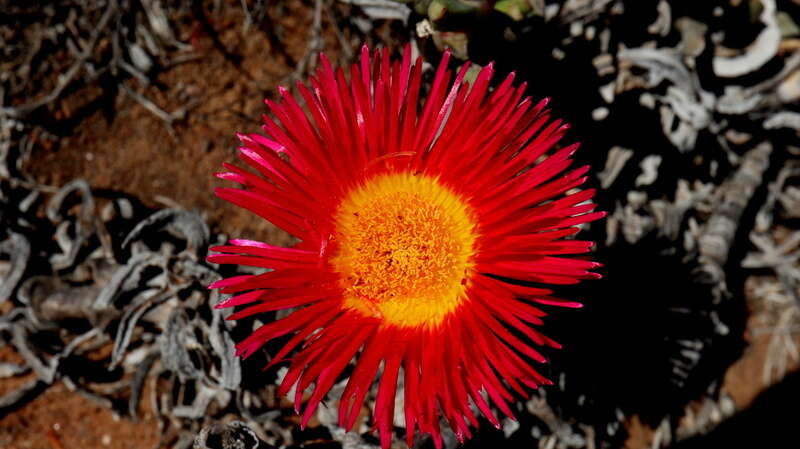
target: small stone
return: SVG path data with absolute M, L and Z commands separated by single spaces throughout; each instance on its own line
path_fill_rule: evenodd
M 575 21 L 570 24 L 570 35 L 574 37 L 577 37 L 581 35 L 584 31 L 583 23 L 579 21 Z
M 613 57 L 608 53 L 603 53 L 593 58 L 592 63 L 596 69 L 599 76 L 604 76 L 609 74 L 614 73 L 615 69 L 613 63 Z
M 584 36 L 586 40 L 590 41 L 594 40 L 594 39 L 596 35 L 596 28 L 593 26 L 588 26 L 585 31 Z
M 655 102 L 655 98 L 652 94 L 648 93 L 643 93 L 639 98 L 639 103 L 644 107 L 651 109 L 655 108 L 656 103 Z
M 642 186 L 651 185 L 658 178 L 658 169 L 662 161 L 662 157 L 659 155 L 649 155 L 640 163 L 640 167 L 643 172 L 636 178 L 635 183 L 637 187 Z
M 549 21 L 553 19 L 559 13 L 561 6 L 557 4 L 550 4 L 545 7 L 544 14 L 545 21 Z
M 592 111 L 592 118 L 596 121 L 601 121 L 607 118 L 609 114 L 609 109 L 605 107 L 598 107 Z
M 614 99 L 615 95 L 616 83 L 613 81 L 599 88 L 599 92 L 601 96 L 606 103 L 612 103 Z

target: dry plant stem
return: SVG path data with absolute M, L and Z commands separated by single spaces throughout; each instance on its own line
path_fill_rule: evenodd
M 312 25 L 309 34 L 309 40 L 304 55 L 298 62 L 296 69 L 289 78 L 289 82 L 295 80 L 302 78 L 307 71 L 313 69 L 316 62 L 317 55 L 324 47 L 324 42 L 321 35 L 322 27 L 322 18 L 323 0 L 315 0 L 314 7 Z
M 800 269 L 798 269 L 798 260 L 800 260 L 800 232 L 795 232 L 787 236 L 778 243 L 772 231 L 773 225 L 773 217 L 775 213 L 775 205 L 781 198 L 784 187 L 788 179 L 800 175 L 800 166 L 795 163 L 789 163 L 779 171 L 776 181 L 770 184 L 767 198 L 756 217 L 756 227 L 750 234 L 750 240 L 759 250 L 748 254 L 741 264 L 745 268 L 768 268 L 774 271 L 786 294 L 793 299 L 795 304 L 800 308 L 800 294 L 797 289 L 800 283 Z
M 331 23 L 343 53 L 344 58 L 341 64 L 346 65 L 351 63 L 354 56 L 351 46 L 348 42 L 341 29 L 338 25 L 338 21 L 333 8 L 331 4 L 327 3 L 324 3 L 325 11 Z
M 253 18 L 251 13 L 247 5 L 247 0 L 240 0 L 241 6 L 245 14 L 245 20 L 243 24 L 242 31 L 243 34 L 246 34 L 253 23 Z
M 39 108 L 48 104 L 56 100 L 60 97 L 64 90 L 73 80 L 87 61 L 91 58 L 101 32 L 105 29 L 113 14 L 117 9 L 117 4 L 116 0 L 110 0 L 107 8 L 83 49 L 78 53 L 78 58 L 68 70 L 63 75 L 59 76 L 59 80 L 56 88 L 42 98 L 31 103 L 15 107 L 4 107 L 0 108 L 0 114 L 6 115 L 12 118 L 23 118 Z
M 548 440 L 553 445 L 558 442 L 559 447 L 581 447 L 596 446 L 595 437 L 594 432 L 589 432 L 594 429 L 588 426 L 584 428 L 586 433 L 584 436 L 580 435 L 573 430 L 571 426 L 560 417 L 556 413 L 547 402 L 545 397 L 535 397 L 527 402 L 528 411 L 544 422 L 550 431 L 550 438 L 541 440 L 546 445 Z
M 31 379 L 20 387 L 7 393 L 0 397 L 0 415 L 4 414 L 6 410 L 12 410 L 20 404 L 24 402 L 29 395 L 35 395 L 37 390 L 42 390 L 46 384 L 37 379 Z
M 717 205 L 714 209 L 698 240 L 699 244 L 699 253 L 700 271 L 706 276 L 705 281 L 719 288 L 715 292 L 718 300 L 728 295 L 724 269 L 730 250 L 743 213 L 756 189 L 761 185 L 764 173 L 769 165 L 769 159 L 772 152 L 772 144 L 768 142 L 763 142 L 745 154 L 742 159 L 739 169 L 727 180 L 720 187 L 718 191 L 719 199 Z
M 800 51 L 796 51 L 784 61 L 783 68 L 776 74 L 772 77 L 756 85 L 746 88 L 744 92 L 746 96 L 772 90 L 782 81 L 800 67 Z
M 775 381 L 781 379 L 788 372 L 790 361 L 797 362 L 800 358 L 800 354 L 798 351 L 796 336 L 789 332 L 773 332 L 769 341 L 767 355 L 763 368 L 762 375 L 764 385 L 770 385 Z M 798 322 L 798 309 L 795 307 L 787 307 L 780 315 L 776 327 L 779 329 L 789 328 L 792 324 Z
M 119 85 L 122 90 L 130 97 L 141 105 L 147 110 L 164 122 L 169 135 L 175 142 L 177 139 L 174 130 L 172 126 L 173 122 L 180 117 L 180 109 L 177 114 L 175 113 L 168 113 L 144 96 L 136 92 L 125 84 L 124 82 L 120 82 Z
M 777 244 L 772 236 L 762 233 L 751 232 L 750 241 L 758 248 L 759 252 L 750 253 L 741 264 L 746 268 L 768 268 L 774 271 L 787 296 L 793 299 L 795 304 L 800 308 L 800 295 L 797 290 L 800 279 L 800 270 L 797 265 L 800 258 L 800 250 L 798 246 L 800 242 L 800 232 L 795 232 L 784 239 L 781 243 Z
M 10 255 L 10 262 L 11 268 L 4 277 L 0 277 L 0 304 L 7 300 L 20 281 L 27 266 L 31 251 L 30 243 L 21 234 L 11 233 L 10 237 L 6 241 L 0 242 L 0 254 L 5 253 Z

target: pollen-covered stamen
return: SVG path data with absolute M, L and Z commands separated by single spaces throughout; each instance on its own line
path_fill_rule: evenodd
M 330 262 L 333 268 L 340 274 L 346 307 L 367 315 L 380 318 L 387 324 L 399 326 L 436 326 L 461 303 L 472 273 L 477 229 L 469 205 L 434 178 L 407 173 L 378 175 L 348 194 L 339 206 L 336 216 L 336 249 Z

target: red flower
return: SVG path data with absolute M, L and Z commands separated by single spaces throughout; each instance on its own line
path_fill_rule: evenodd
M 535 104 L 523 96 L 525 84 L 515 87 L 513 73 L 490 92 L 491 65 L 482 69 L 471 87 L 464 80 L 469 64 L 462 66 L 451 85 L 446 52 L 422 108 L 418 108 L 421 86 L 422 61 L 413 62 L 407 48 L 401 61 L 391 61 L 386 50 L 373 55 L 363 46 L 360 63 L 350 67 L 349 82 L 343 70 L 334 71 L 325 56 L 310 86 L 296 85 L 307 110 L 283 88 L 281 102 L 266 101 L 276 119 L 264 116 L 264 135 L 241 135 L 240 157 L 253 172 L 225 163 L 228 172 L 218 175 L 244 187 L 217 189 L 219 197 L 248 209 L 300 239 L 291 249 L 248 240 L 232 240 L 229 246 L 216 246 L 208 261 L 272 269 L 262 274 L 232 277 L 212 284 L 231 297 L 218 307 L 248 306 L 230 316 L 232 320 L 279 309 L 298 308 L 285 318 L 263 325 L 237 346 L 239 354 L 246 358 L 268 341 L 286 335 L 294 336 L 270 363 L 291 362 L 278 393 L 285 394 L 296 384 L 295 405 L 299 413 L 305 391 L 314 385 L 303 411 L 304 425 L 352 359 L 357 360 L 338 405 L 340 425 L 350 430 L 382 364 L 373 418 L 384 449 L 391 443 L 397 379 L 403 367 L 405 422 L 410 446 L 417 430 L 431 434 L 438 448 L 441 444 L 439 417 L 441 412 L 460 440 L 468 437 L 477 420 L 472 404 L 495 426 L 500 426 L 491 405 L 511 417 L 512 391 L 526 397 L 528 389 L 551 383 L 532 368 L 529 362 L 547 360 L 531 345 L 561 347 L 535 329 L 545 315 L 538 304 L 580 308 L 579 303 L 551 297 L 551 290 L 521 284 L 570 284 L 600 276 L 589 271 L 599 263 L 559 256 L 589 252 L 593 242 L 563 239 L 578 232 L 577 226 L 605 216 L 590 202 L 595 190 L 575 190 L 586 180 L 587 166 L 567 171 L 577 143 L 547 154 L 569 128 L 559 120 L 551 122 L 546 99 Z

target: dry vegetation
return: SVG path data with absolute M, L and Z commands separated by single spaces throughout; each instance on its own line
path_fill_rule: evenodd
M 556 314 L 547 327 L 566 346 L 541 370 L 557 383 L 519 402 L 519 422 L 507 421 L 501 431 L 484 424 L 467 447 L 618 448 L 786 446 L 794 425 L 780 412 L 800 390 L 800 163 L 800 1 L 792 0 L 645 1 L 641 0 L 418 0 L 402 3 L 389 0 L 65 0 L 40 4 L 0 0 L 0 447 L 69 449 L 83 447 L 152 448 L 222 447 L 222 441 L 240 440 L 243 447 L 375 447 L 366 407 L 360 431 L 346 435 L 335 426 L 331 409 L 323 407 L 309 428 L 301 431 L 289 403 L 274 394 L 281 371 L 262 373 L 266 352 L 243 362 L 233 357 L 232 345 L 257 322 L 226 322 L 206 284 L 227 272 L 203 261 L 208 245 L 236 235 L 286 244 L 290 238 L 261 220 L 212 196 L 220 163 L 234 160 L 235 131 L 257 132 L 264 97 L 274 97 L 277 85 L 290 86 L 314 70 L 319 50 L 348 65 L 363 42 L 398 50 L 405 43 L 434 63 L 445 46 L 481 65 L 494 60 L 499 72 L 516 71 L 534 97 L 551 96 L 557 114 L 574 124 L 571 139 L 585 142 L 580 157 L 593 166 L 599 202 L 610 218 L 586 230 L 606 266 L 603 280 L 563 292 L 587 303 L 582 311 Z

